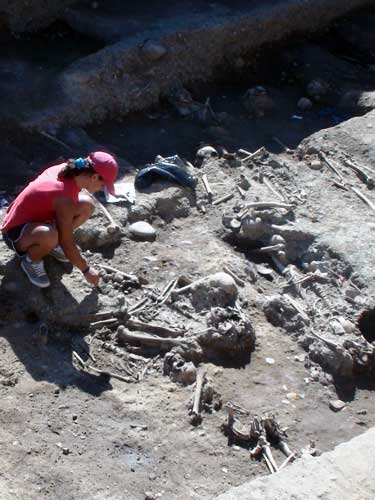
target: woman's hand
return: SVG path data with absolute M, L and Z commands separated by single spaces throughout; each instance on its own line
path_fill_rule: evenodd
M 84 274 L 85 277 L 88 283 L 89 283 L 96 287 L 99 285 L 99 281 L 100 277 L 99 273 L 93 267 L 89 267 L 87 271 Z

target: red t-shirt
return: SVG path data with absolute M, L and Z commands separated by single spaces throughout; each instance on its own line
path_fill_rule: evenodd
M 15 227 L 22 224 L 36 222 L 49 222 L 55 220 L 54 200 L 58 197 L 66 197 L 70 199 L 75 203 L 78 201 L 79 190 L 74 179 L 67 179 L 59 180 L 58 175 L 62 168 L 66 166 L 66 162 L 48 168 L 45 170 L 23 190 L 9 206 L 3 221 L 1 231 L 6 232 Z

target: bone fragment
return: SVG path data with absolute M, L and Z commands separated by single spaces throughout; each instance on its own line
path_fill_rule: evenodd
M 334 185 L 346 191 L 348 191 L 348 188 L 344 185 L 340 183 L 337 181 L 332 181 L 333 185 Z
M 288 457 L 289 457 L 294 454 L 293 453 L 290 449 L 286 441 L 282 440 L 280 440 L 279 443 L 279 447 L 284 454 Z
M 374 178 L 368 175 L 365 171 L 348 160 L 345 160 L 344 163 L 346 166 L 356 172 L 359 177 L 368 185 L 366 186 L 372 187 L 374 184 Z
M 281 243 L 275 245 L 263 247 L 256 249 L 252 250 L 253 253 L 264 253 L 277 252 L 285 249 L 285 245 Z
M 202 177 L 202 181 L 207 194 L 209 203 L 212 203 L 213 193 L 209 183 L 206 175 L 204 174 Z
M 87 364 L 75 351 L 72 351 L 73 356 L 75 357 L 81 366 L 83 370 L 91 370 L 102 375 L 106 375 L 112 378 L 115 378 L 122 381 L 127 382 L 134 382 L 134 380 L 128 377 L 124 377 L 114 373 L 99 369 Z
M 264 444 L 263 447 L 263 453 L 265 457 L 267 457 L 268 460 L 272 466 L 274 470 L 274 472 L 278 472 L 278 467 L 273 457 L 269 443 L 267 441 L 267 444 Z
M 225 202 L 231 199 L 235 195 L 232 193 L 230 193 L 222 197 L 215 200 L 212 204 L 213 205 L 217 205 L 221 203 Z
M 323 152 L 320 152 L 319 155 L 320 157 L 327 165 L 340 179 L 344 185 L 346 181 L 342 175 L 329 159 L 326 156 Z
M 237 285 L 244 287 L 245 286 L 245 282 L 234 273 L 228 266 L 224 266 L 223 269 L 223 271 L 230 275 L 233 278 Z
M 309 322 L 309 317 L 303 309 L 298 303 L 298 302 L 293 299 L 293 298 L 286 294 L 285 293 L 285 297 L 289 302 L 295 309 L 298 313 L 300 313 L 303 319 L 307 322 Z
M 246 206 L 247 209 L 255 208 L 253 209 L 259 209 L 278 208 L 285 209 L 289 210 L 293 208 L 293 205 L 289 204 L 274 202 L 256 202 L 248 204 Z
M 241 198 L 245 199 L 246 198 L 246 194 L 244 190 L 239 186 L 237 185 L 236 187 L 241 197 Z
M 374 211 L 375 211 L 375 206 L 362 192 L 357 189 L 353 187 L 351 187 L 351 190 L 363 201 Z
M 146 308 L 150 301 L 150 297 L 146 297 L 134 305 L 130 308 L 129 309 L 129 315 L 141 312 L 144 308 Z
M 199 370 L 197 375 L 193 406 L 190 421 L 191 424 L 195 426 L 200 424 L 202 421 L 202 417 L 200 411 L 200 406 L 202 390 L 204 382 L 206 375 L 206 371 L 202 369 Z
M 169 298 L 170 297 L 177 286 L 178 282 L 178 280 L 174 280 L 174 281 L 172 285 L 159 304 L 159 306 L 162 306 Z
M 121 275 L 125 278 L 131 281 L 138 282 L 139 281 L 137 276 L 126 273 L 110 266 L 104 265 L 102 264 L 98 264 L 97 266 L 108 271 L 120 274 Z
M 263 181 L 270 190 L 276 196 L 283 202 L 285 202 L 285 199 L 283 195 L 276 190 L 268 178 L 264 177 L 263 176 Z
M 247 156 L 240 161 L 245 162 L 246 162 L 254 158 L 260 154 L 266 151 L 265 147 L 263 145 L 262 147 L 255 151 L 256 152 L 251 153 L 245 150 L 240 149 L 240 150 L 237 151 L 240 153 L 247 154 Z
M 188 285 L 173 291 L 172 296 L 174 296 L 182 294 L 194 288 L 198 285 L 206 281 L 211 276 L 207 276 L 203 278 L 201 278 L 199 279 L 194 281 Z
M 102 212 L 105 216 L 109 222 L 109 224 L 107 227 L 107 232 L 111 234 L 115 233 L 120 231 L 120 227 L 115 221 L 112 216 L 104 205 L 94 196 L 90 193 L 87 192 L 89 195 L 93 200 L 96 205 Z
M 330 348 L 335 350 L 338 346 L 339 345 L 334 342 L 324 338 L 312 330 L 309 332 L 315 337 L 321 341 L 327 344 Z
M 125 342 L 132 343 L 138 343 L 142 345 L 153 347 L 159 347 L 162 349 L 170 349 L 176 346 L 186 345 L 184 338 L 161 338 L 161 337 L 144 334 L 135 333 L 131 333 L 125 329 L 125 328 L 122 324 L 117 331 L 119 339 Z
M 173 292 L 177 285 L 178 281 L 179 280 L 171 280 L 165 288 L 161 293 L 156 299 L 156 301 L 160 306 L 164 304 L 168 299 Z
M 103 320 L 99 321 L 90 323 L 89 327 L 90 326 L 92 328 L 100 328 L 106 326 L 110 326 L 118 324 L 119 320 L 118 318 L 110 318 L 108 319 Z
M 294 460 L 295 458 L 295 454 L 293 453 L 290 455 L 289 455 L 281 465 L 278 470 L 279 473 L 289 462 Z
M 275 472 L 275 470 L 268 458 L 265 452 L 262 449 L 262 455 L 271 474 L 274 474 Z
M 127 320 L 126 325 L 129 329 L 133 330 L 140 330 L 149 333 L 157 335 L 161 337 L 168 337 L 175 338 L 180 336 L 184 336 L 185 331 L 179 330 L 181 331 L 174 330 L 160 326 L 147 323 L 130 318 Z
M 275 142 L 281 146 L 284 150 L 285 152 L 289 154 L 293 153 L 293 150 L 286 146 L 278 137 L 274 136 L 272 138 L 274 142 Z

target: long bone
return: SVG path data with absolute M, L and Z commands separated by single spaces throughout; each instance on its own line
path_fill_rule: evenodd
M 191 414 L 190 423 L 195 426 L 200 424 L 202 421 L 202 416 L 200 411 L 200 407 L 202 391 L 205 380 L 206 374 L 205 370 L 202 369 L 198 371 L 195 390 L 193 407 Z
M 95 197 L 89 193 L 87 192 L 88 193 L 95 204 L 102 212 L 108 220 L 110 224 L 107 227 L 107 232 L 110 234 L 121 231 L 120 230 L 120 226 L 115 221 L 110 213 L 102 203 Z
M 366 183 L 368 187 L 373 187 L 374 183 L 374 178 L 369 175 L 363 170 L 359 167 L 355 165 L 351 162 L 348 160 L 344 160 L 344 164 L 349 168 L 356 172 L 357 174 L 360 178 L 362 180 Z
M 213 194 L 212 190 L 208 181 L 207 176 L 208 175 L 204 174 L 201 179 L 207 194 L 209 204 L 210 203 L 212 202 Z
M 340 172 L 326 156 L 323 152 L 320 152 L 319 155 L 320 157 L 335 174 L 339 177 L 342 182 L 342 183 L 344 186 L 346 182 L 344 178 Z
M 268 253 L 277 252 L 285 249 L 285 245 L 281 243 L 275 245 L 263 247 L 256 249 L 252 250 L 253 253 Z
M 293 153 L 293 150 L 286 146 L 278 137 L 274 136 L 273 135 L 272 139 L 283 148 L 285 152 L 289 154 Z
M 264 146 L 262 146 L 262 147 L 255 151 L 256 152 L 251 153 L 243 149 L 239 149 L 238 152 L 242 154 L 246 154 L 247 156 L 240 161 L 245 162 L 252 159 L 257 156 L 261 153 L 265 152 L 266 150 Z
M 174 347 L 183 346 L 187 344 L 184 338 L 179 338 L 161 337 L 144 334 L 135 333 L 131 333 L 126 330 L 125 326 L 120 325 L 117 331 L 117 334 L 120 340 L 130 343 L 139 343 L 139 344 L 151 347 L 157 347 L 168 350 Z
M 174 330 L 160 326 L 147 323 L 130 318 L 126 321 L 126 325 L 129 329 L 140 330 L 149 333 L 157 335 L 161 337 L 166 337 L 168 336 L 172 338 L 183 336 L 185 332 L 181 330 L 180 331 Z

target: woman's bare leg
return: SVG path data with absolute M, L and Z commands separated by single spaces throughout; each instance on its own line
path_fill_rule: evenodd
M 53 248 L 58 244 L 58 234 L 56 229 L 53 225 L 37 223 L 30 223 L 24 230 L 21 237 L 15 245 L 16 249 L 21 252 L 26 252 L 33 262 L 37 262 L 41 260 L 50 253 Z

